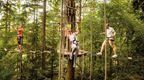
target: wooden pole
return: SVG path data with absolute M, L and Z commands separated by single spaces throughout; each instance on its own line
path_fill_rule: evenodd
M 82 75 L 81 80 L 83 80 L 84 76 L 84 72 L 85 62 L 85 56 L 83 54 L 82 59 Z
M 20 59 L 20 80 L 24 80 L 22 78 L 23 71 L 22 70 L 22 52 L 20 51 L 19 53 L 20 57 L 19 61 Z
M 109 74 L 109 79 L 112 80 L 112 73 L 113 75 L 112 71 L 113 73 L 113 68 L 112 59 L 108 58 L 110 60 L 109 65 L 109 71 L 110 69 L 108 76 Z M 108 48 L 109 50 L 108 53 L 110 57 L 112 54 L 112 48 L 109 44 L 109 48 Z
M 106 42 L 105 49 L 105 73 L 104 80 L 107 80 L 107 48 L 106 50 L 107 46 L 107 44 Z M 105 38 L 107 36 L 106 31 L 107 33 L 106 29 L 107 31 L 106 26 L 106 0 L 104 0 L 104 24 L 105 34 Z
M 82 79 L 80 80 L 83 80 L 84 71 L 85 63 L 85 56 L 83 54 L 82 59 Z M 83 51 L 85 49 L 84 44 L 84 35 L 83 38 L 83 42 L 81 43 L 83 43 L 82 45 L 83 49 L 82 47 Z
M 6 7 L 7 5 L 6 10 L 6 18 L 5 22 L 6 20 L 5 25 L 5 32 L 7 35 L 8 25 L 8 7 L 7 9 L 8 5 L 8 2 L 9 4 L 8 0 L 6 2 Z M 4 43 L 7 43 L 7 39 L 6 42 Z M 6 35 L 6 37 L 7 37 L 7 36 Z
M 68 63 L 68 75 L 66 80 L 74 80 L 74 76 L 75 68 L 73 67 L 74 59 L 70 60 L 69 58 Z
M 81 18 L 82 6 L 82 0 L 79 0 L 79 6 L 80 4 L 79 13 L 79 21 L 81 24 Z
M 70 7 L 72 8 L 69 8 L 71 12 L 71 13 L 66 16 L 69 16 L 71 25 L 71 30 L 74 31 L 75 31 L 76 27 L 75 29 L 75 23 L 76 21 L 75 18 L 76 20 L 75 15 L 75 0 L 69 0 L 68 3 L 69 1 L 68 5 L 70 3 L 71 4 Z M 69 58 L 68 63 L 68 69 L 67 76 L 67 80 L 74 80 L 74 76 L 75 68 L 73 67 L 74 61 L 74 57 L 71 61 Z M 69 19 L 68 18 L 68 20 L 69 20 Z
M 92 24 L 92 20 L 90 23 L 91 37 L 90 35 L 91 39 L 90 37 L 91 41 L 91 49 L 90 53 L 91 51 L 90 58 L 90 80 L 92 80 L 92 76 L 93 66 L 92 62 L 93 64 L 92 60 L 92 56 L 93 48 L 92 50 L 93 46 L 92 43 L 93 45 L 93 39 L 92 41 L 93 37 L 92 39 L 93 35 Z M 93 11 L 93 10 L 92 9 L 92 11 Z
M 58 73 L 59 77 L 58 80 L 62 80 L 61 79 L 63 75 L 62 76 L 63 72 L 63 68 L 62 70 L 63 66 L 62 68 L 63 64 L 63 58 L 62 60 L 63 56 L 64 50 L 63 52 L 64 44 L 64 32 L 63 34 L 64 23 L 63 19 L 64 17 L 63 10 L 64 4 L 63 0 L 61 0 L 61 35 L 60 39 L 61 37 L 60 47 L 59 60 L 59 75 Z
M 79 0 L 79 6 L 80 4 L 79 11 L 79 23 L 78 24 L 79 32 L 81 32 L 81 18 L 82 6 L 82 0 Z M 80 72 L 81 76 L 80 74 L 80 80 L 83 80 L 83 69 L 84 71 L 83 66 L 84 59 L 83 56 L 84 56 L 83 54 L 79 61 L 81 66 L 82 66 L 81 69 L 81 74 Z M 84 49 L 83 48 L 83 50 L 84 50 Z
M 42 30 L 42 69 L 45 69 L 45 52 L 44 54 L 46 39 L 45 41 L 46 31 L 46 0 L 44 0 L 43 3 L 43 17 Z

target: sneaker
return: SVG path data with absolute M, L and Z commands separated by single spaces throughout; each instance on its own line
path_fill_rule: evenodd
M 132 60 L 132 57 L 128 57 L 129 60 Z
M 97 55 L 102 55 L 102 53 L 100 52 L 98 52 Z
M 112 58 L 116 58 L 117 56 L 115 53 L 112 57 Z

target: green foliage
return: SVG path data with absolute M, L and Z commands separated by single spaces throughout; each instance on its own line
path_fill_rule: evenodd
M 60 44 L 60 6 L 61 8 L 60 0 L 48 0 L 47 8 L 46 21 L 46 51 L 51 51 L 48 53 L 46 53 L 46 69 L 44 70 L 41 69 L 41 55 L 42 39 L 41 35 L 42 31 L 42 12 L 43 6 L 38 3 L 42 3 L 42 0 L 27 0 L 22 4 L 16 0 L 8 0 L 6 4 L 4 1 L 0 0 L 1 6 L 0 10 L 1 10 L 2 17 L 0 20 L 0 79 L 5 80 L 14 80 L 18 76 L 22 75 L 25 80 L 42 80 L 46 79 L 47 80 L 52 79 L 57 80 L 58 74 L 59 61 L 58 56 L 58 51 Z M 144 72 L 143 62 L 144 60 L 143 56 L 144 48 L 144 27 L 143 29 L 144 23 L 140 18 L 141 14 L 140 10 L 135 12 L 133 10 L 132 2 L 129 2 L 129 0 L 112 0 L 108 3 L 106 3 L 106 15 L 110 24 L 117 32 L 116 36 L 115 41 L 117 48 L 118 59 L 116 61 L 111 59 L 109 48 L 108 49 L 108 62 L 107 67 L 108 71 L 108 80 L 143 80 Z M 80 35 L 78 36 L 80 44 L 80 49 L 84 49 L 88 52 L 84 59 L 85 62 L 83 78 L 85 80 L 89 80 L 89 70 L 90 66 L 93 66 L 93 73 L 92 78 L 96 80 L 104 80 L 104 56 L 100 57 L 95 56 L 95 53 L 99 52 L 101 45 L 106 36 L 99 33 L 104 32 L 104 4 L 100 2 L 97 2 L 93 0 L 87 0 L 82 2 L 83 7 L 82 10 L 82 19 L 81 26 Z M 18 70 L 17 62 L 18 63 L 18 59 L 20 56 L 16 50 L 17 46 L 16 31 L 13 29 L 21 24 L 23 24 L 25 29 L 24 33 L 23 48 L 23 55 L 22 59 L 23 65 L 23 73 L 21 74 Z M 76 74 L 75 79 L 80 79 L 81 71 L 76 66 Z M 91 51 L 93 56 L 93 65 L 90 65 L 90 57 Z M 127 59 L 128 55 L 132 57 L 132 60 Z M 76 0 L 77 6 L 79 1 L 80 0 Z M 36 51 L 35 53 L 31 53 L 30 51 Z M 92 52 L 91 49 L 91 43 L 92 45 Z M 65 63 L 64 66 L 68 66 Z

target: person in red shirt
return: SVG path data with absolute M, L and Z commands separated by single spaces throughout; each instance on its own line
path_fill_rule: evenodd
M 17 31 L 17 37 L 18 43 L 18 47 L 21 51 L 22 46 L 23 34 L 24 30 L 22 25 L 20 26 L 16 29 Z

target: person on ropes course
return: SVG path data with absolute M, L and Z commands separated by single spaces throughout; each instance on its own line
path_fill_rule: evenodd
M 114 42 L 114 38 L 116 34 L 115 30 L 111 27 L 110 26 L 107 22 L 106 27 L 106 37 L 107 37 L 102 44 L 100 52 L 97 53 L 97 55 L 102 55 L 102 53 L 104 49 L 107 42 L 108 41 L 110 46 L 112 47 L 114 55 L 112 55 L 112 58 L 116 58 L 117 56 L 116 51 L 116 47 Z M 102 34 L 104 34 L 103 32 Z
M 23 49 L 22 48 L 23 35 L 24 29 L 22 25 L 20 26 L 15 30 L 17 30 L 17 34 L 18 46 L 19 50 Z
M 70 55 L 70 59 L 72 60 L 73 55 L 77 55 L 78 51 L 78 45 L 77 36 L 79 32 L 80 31 L 72 32 L 70 29 L 69 32 L 69 38 L 72 51 Z

